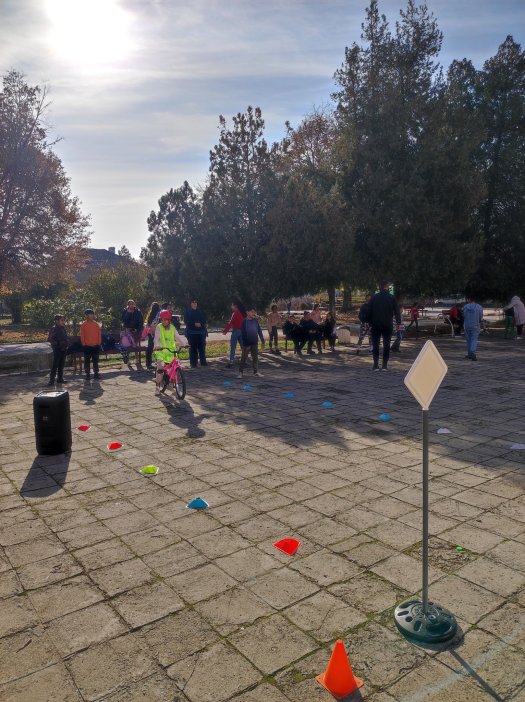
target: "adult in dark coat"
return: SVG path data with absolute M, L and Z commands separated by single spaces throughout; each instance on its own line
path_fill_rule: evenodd
M 382 368 L 383 372 L 387 370 L 390 352 L 390 348 L 393 330 L 393 321 L 395 317 L 396 325 L 401 325 L 401 316 L 399 306 L 395 298 L 389 291 L 389 285 L 388 281 L 383 281 L 380 287 L 380 291 L 373 296 L 370 302 L 369 313 L 373 353 L 373 371 L 379 371 L 379 351 L 381 339 L 383 343 Z
M 63 378 L 63 373 L 68 345 L 68 340 L 64 317 L 60 314 L 56 314 L 54 318 L 54 325 L 49 332 L 48 337 L 48 341 L 51 345 L 53 352 L 53 363 L 50 375 L 49 386 L 53 386 L 56 378 L 59 384 L 68 382 Z
M 189 345 L 190 366 L 195 369 L 199 360 L 202 367 L 207 365 L 206 354 L 207 320 L 205 313 L 199 308 L 197 299 L 191 299 L 190 306 L 185 312 L 184 317 L 186 328 L 185 332 Z

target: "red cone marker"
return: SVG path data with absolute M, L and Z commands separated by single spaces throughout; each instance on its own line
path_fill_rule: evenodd
M 299 547 L 301 542 L 293 538 L 285 538 L 277 542 L 273 543 L 273 546 L 290 556 L 294 555 Z
M 107 447 L 109 451 L 110 450 L 116 450 L 121 448 L 122 446 L 122 444 L 118 442 L 110 442 Z

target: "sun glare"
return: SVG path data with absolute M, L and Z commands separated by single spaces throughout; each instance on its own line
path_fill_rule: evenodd
M 50 41 L 53 48 L 59 56 L 65 60 L 86 68 L 96 68 L 125 59 L 131 49 L 131 38 L 130 33 L 131 15 L 123 9 L 117 0 L 47 0 L 47 10 L 51 25 Z

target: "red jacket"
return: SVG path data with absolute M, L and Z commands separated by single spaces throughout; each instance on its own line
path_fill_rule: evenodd
M 244 318 L 242 314 L 239 310 L 235 310 L 232 315 L 231 319 L 224 329 L 224 334 L 231 330 L 239 330 L 244 320 Z
M 413 321 L 419 318 L 419 308 L 416 306 L 412 306 L 410 309 L 410 320 Z
M 459 309 L 455 306 L 453 306 L 449 311 L 449 317 L 453 320 L 457 322 L 461 322 L 461 313 Z

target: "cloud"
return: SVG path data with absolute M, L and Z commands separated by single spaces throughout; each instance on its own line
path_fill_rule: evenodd
M 262 107 L 269 142 L 283 137 L 285 120 L 297 123 L 316 104 L 326 102 L 334 88 L 333 73 L 342 63 L 345 47 L 359 41 L 367 0 L 229 0 L 228 4 L 209 0 L 186 0 L 185 4 L 166 0 L 116 0 L 129 16 L 130 49 L 126 57 L 105 63 L 68 61 L 49 41 L 51 27 L 44 0 L 0 0 L 0 71 L 13 67 L 26 72 L 29 82 L 49 85 L 52 103 L 49 116 L 54 131 L 65 138 L 56 147 L 72 180 L 72 187 L 93 217 L 96 246 L 126 244 L 136 254 L 147 238 L 145 219 L 163 192 L 187 180 L 194 185 L 206 181 L 209 151 L 218 140 L 218 114 L 229 117 L 250 105 Z M 445 67 L 455 58 L 470 57 L 479 68 L 511 31 L 523 42 L 525 7 L 521 0 L 474 0 L 428 0 L 444 34 L 442 61 Z M 405 0 L 380 0 L 379 5 L 393 27 Z

